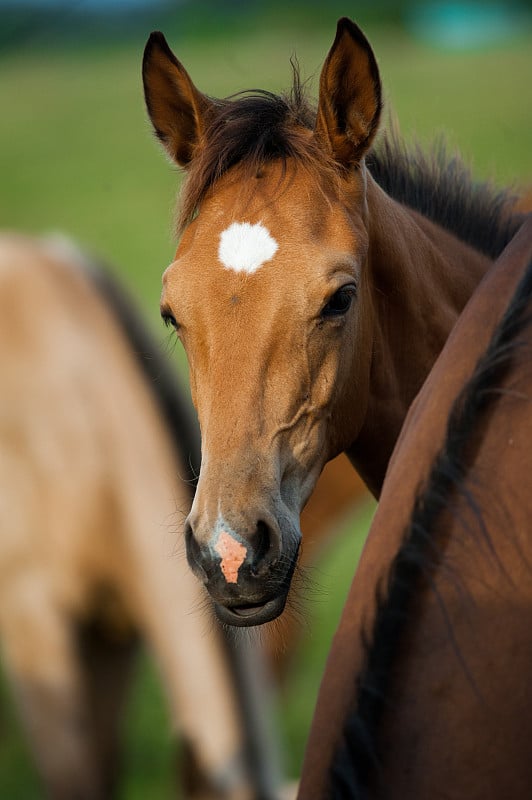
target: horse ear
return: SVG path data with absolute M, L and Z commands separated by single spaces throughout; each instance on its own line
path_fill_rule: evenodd
M 153 32 L 148 39 L 144 53 L 142 70 L 145 98 L 148 112 L 156 134 L 173 160 L 181 166 L 186 166 L 192 159 L 196 146 L 200 143 L 205 127 L 205 119 L 212 102 L 195 87 L 189 75 L 170 49 L 163 34 L 159 32 Z
M 325 145 L 338 163 L 348 168 L 359 162 L 369 148 L 377 131 L 382 105 L 380 76 L 375 56 L 364 34 L 350 19 L 343 18 L 338 21 L 336 37 L 321 72 L 319 98 L 316 126 L 316 135 Z

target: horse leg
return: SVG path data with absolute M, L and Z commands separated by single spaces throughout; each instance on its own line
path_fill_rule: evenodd
M 98 618 L 81 624 L 77 635 L 81 664 L 83 669 L 86 694 L 90 716 L 93 746 L 101 774 L 102 787 L 106 798 L 114 796 L 121 768 L 122 755 L 121 748 L 121 723 L 128 694 L 132 680 L 135 657 L 138 651 L 139 640 L 135 632 L 129 627 L 113 628 Z
M 0 631 L 6 675 L 11 685 L 31 751 L 47 795 L 52 800 L 99 800 L 103 797 L 90 740 L 90 727 L 77 658 L 68 616 L 54 604 L 42 575 L 26 570 L 23 577 L 11 582 L 9 589 L 3 588 L 0 615 Z

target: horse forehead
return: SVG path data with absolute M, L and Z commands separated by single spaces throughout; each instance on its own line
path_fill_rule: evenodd
M 320 190 L 292 168 L 287 175 L 283 175 L 278 166 L 270 165 L 264 177 L 245 180 L 241 183 L 234 179 L 222 178 L 210 197 L 206 198 L 199 210 L 197 221 L 196 241 L 198 245 L 209 236 L 223 236 L 228 248 L 240 247 L 267 253 L 272 245 L 271 239 L 285 250 L 293 246 L 301 248 L 304 243 L 300 238 L 303 231 L 307 240 L 327 238 L 332 206 Z
M 173 276 L 177 283 L 185 282 L 184 293 L 193 293 L 197 290 L 217 292 L 220 287 L 240 286 L 242 280 L 250 280 L 253 286 L 287 288 L 303 280 L 318 279 L 326 261 L 333 261 L 336 251 L 350 252 L 354 249 L 353 230 L 340 203 L 331 202 L 319 191 L 311 192 L 299 175 L 282 180 L 275 174 L 256 180 L 253 187 L 247 182 L 241 191 L 234 179 L 226 186 L 224 178 L 202 205 L 196 218 L 185 231 L 168 277 Z M 179 267 L 181 281 L 174 268 Z
M 276 283 L 280 281 L 285 286 L 298 279 L 298 266 L 302 264 L 302 249 L 305 245 L 290 226 L 278 224 L 274 226 L 265 214 L 259 216 L 244 213 L 229 217 L 206 215 L 196 221 L 197 226 L 190 237 L 184 236 L 176 255 L 176 259 L 166 272 L 163 278 L 165 285 L 173 278 L 179 280 L 179 274 L 191 290 L 195 287 L 205 289 L 211 285 L 216 292 L 220 286 L 241 285 L 242 280 L 261 274 L 260 284 L 264 287 L 268 282 Z M 307 239 L 307 249 L 312 252 L 315 248 L 314 241 Z

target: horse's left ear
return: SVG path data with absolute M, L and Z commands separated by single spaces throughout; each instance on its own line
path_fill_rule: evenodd
M 380 76 L 375 56 L 364 34 L 350 19 L 343 18 L 338 21 L 336 37 L 321 72 L 319 98 L 316 126 L 316 136 L 327 148 L 338 163 L 348 168 L 360 161 L 369 148 L 377 131 L 382 105 Z
M 196 88 L 186 70 L 172 52 L 161 32 L 154 32 L 150 36 L 145 48 L 142 71 L 146 104 L 156 134 L 163 144 L 171 158 L 181 166 L 187 166 L 194 154 L 196 147 L 201 141 L 208 112 L 212 104 L 210 99 Z

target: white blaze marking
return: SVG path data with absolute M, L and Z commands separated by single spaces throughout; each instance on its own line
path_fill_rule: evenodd
M 250 274 L 254 272 L 273 257 L 278 248 L 278 243 L 264 226 L 259 223 L 252 225 L 248 223 L 234 223 L 221 233 L 218 252 L 219 259 L 226 268 Z

